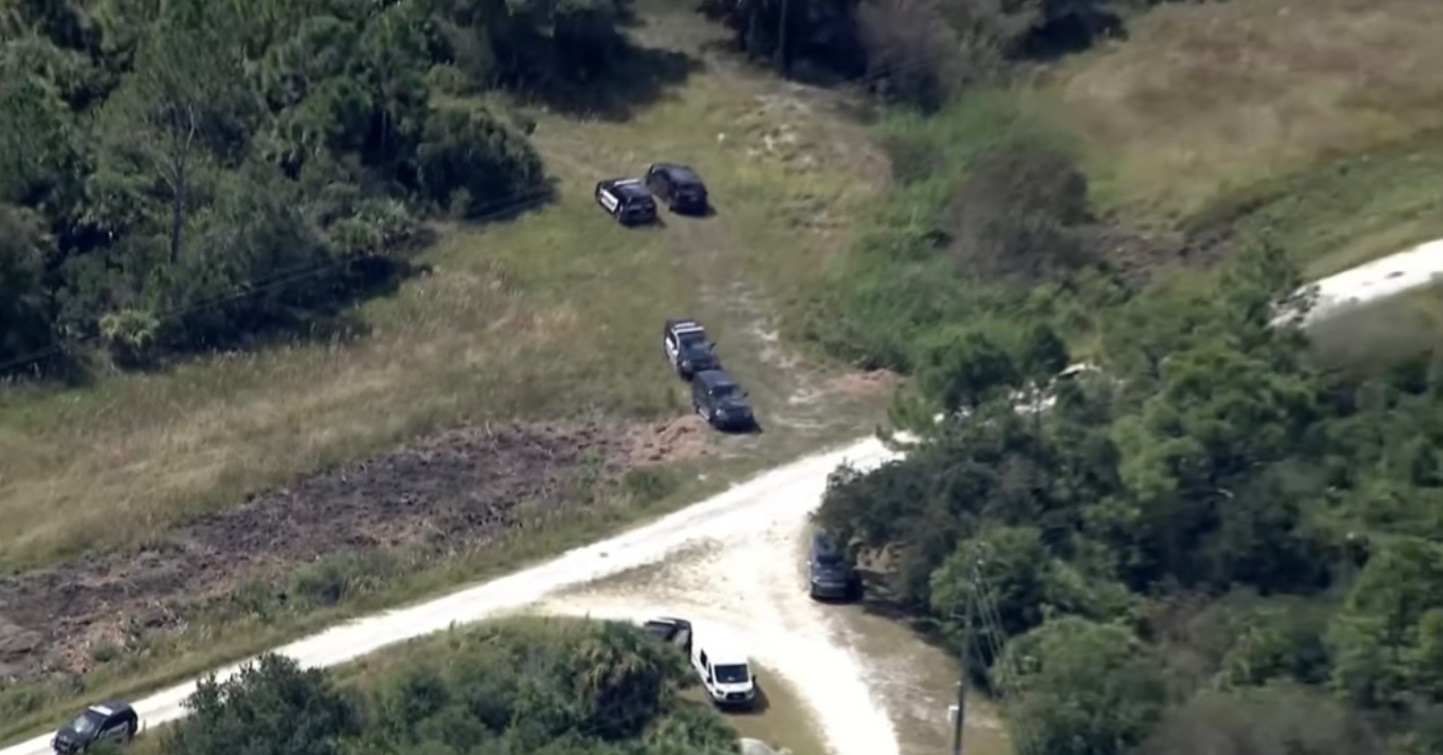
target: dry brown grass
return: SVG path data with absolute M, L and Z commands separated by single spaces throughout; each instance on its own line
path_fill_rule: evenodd
M 1443 124 L 1443 45 L 1438 42 L 1443 23 L 1443 2 L 1432 0 L 1232 0 L 1222 3 L 1176 4 L 1159 7 L 1132 22 L 1129 39 L 1079 59 L 1062 71 L 1050 87 L 1097 149 L 1103 194 L 1116 202 L 1169 215 L 1190 214 L 1223 192 L 1260 179 L 1297 170 L 1322 157 L 1356 152 Z

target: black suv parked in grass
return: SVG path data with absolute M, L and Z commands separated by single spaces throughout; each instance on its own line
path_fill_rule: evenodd
M 714 352 L 715 344 L 709 340 L 707 333 L 700 323 L 690 318 L 673 318 L 666 321 L 664 327 L 663 345 L 666 356 L 673 369 L 681 378 L 690 380 L 696 372 L 720 369 L 722 364 Z
M 646 183 L 654 195 L 662 199 L 673 212 L 694 213 L 704 213 L 708 207 L 708 191 L 703 181 L 691 167 L 672 163 L 656 163 L 649 166 L 646 175 Z
M 829 599 L 846 600 L 858 598 L 862 590 L 861 580 L 848 556 L 837 544 L 831 535 L 823 531 L 816 531 L 812 537 L 808 563 L 809 583 L 809 594 L 814 599 Z
M 617 178 L 599 181 L 595 188 L 595 199 L 598 205 L 623 225 L 649 223 L 656 220 L 657 212 L 655 200 L 644 182 L 639 179 L 629 178 Z
M 714 428 L 727 430 L 748 430 L 755 427 L 755 418 L 747 400 L 748 395 L 726 371 L 718 369 L 696 372 L 692 380 L 692 408 Z

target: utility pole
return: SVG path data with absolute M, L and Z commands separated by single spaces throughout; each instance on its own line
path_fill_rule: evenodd
M 969 588 L 964 602 L 963 625 L 960 658 L 960 669 L 953 737 L 952 755 L 963 755 L 963 740 L 969 670 L 969 660 L 971 648 L 973 622 L 976 598 L 976 593 L 980 585 L 980 560 L 972 565 Z

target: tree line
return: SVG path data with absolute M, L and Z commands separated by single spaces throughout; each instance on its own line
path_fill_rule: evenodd
M 1005 700 L 1018 747 L 1072 755 L 1124 753 L 1443 752 L 1443 666 L 1436 652 L 1443 620 L 1443 358 L 1431 352 L 1343 370 L 1317 351 L 1301 326 L 1278 313 L 1306 309 L 1301 276 L 1284 249 L 1242 249 L 1219 269 L 1161 280 L 1131 280 L 1094 239 L 1084 182 L 1059 155 L 1035 144 L 988 144 L 931 204 L 936 213 L 880 226 L 855 252 L 847 275 L 818 305 L 831 319 L 815 333 L 840 356 L 905 371 L 910 377 L 894 403 L 893 420 L 924 438 L 908 458 L 867 474 L 842 469 L 831 480 L 818 518 L 877 570 L 881 593 L 972 654 L 977 683 Z M 1096 369 L 1057 379 L 1062 367 L 1085 358 Z M 903 194 L 936 178 L 920 177 Z
M 16 0 L 0 12 L 0 374 L 59 368 L 80 355 L 77 345 L 95 343 L 121 367 L 152 365 L 170 355 L 237 346 L 279 332 L 334 336 L 347 303 L 395 285 L 409 270 L 409 255 L 428 240 L 426 219 L 441 214 L 475 218 L 516 211 L 546 198 L 548 186 L 540 159 L 521 130 L 465 97 L 492 88 L 560 98 L 590 86 L 626 48 L 617 25 L 630 15 L 626 0 L 504 2 L 500 0 L 327 0 L 236 2 L 185 0 Z
M 266 654 L 227 680 L 204 679 L 185 703 L 189 716 L 137 742 L 146 755 L 561 755 L 739 755 L 739 737 L 711 707 L 684 694 L 697 683 L 680 652 L 626 623 L 522 619 L 451 631 L 392 650 L 355 668 L 331 672 L 301 668 L 288 657 Z
M 1124 35 L 1127 17 L 1162 0 L 699 0 L 699 12 L 731 29 L 736 47 L 752 58 L 773 61 L 781 72 L 857 82 L 887 100 L 934 110 L 968 88 L 990 80 L 1016 66 L 1044 61 L 1087 48 L 1104 39 Z

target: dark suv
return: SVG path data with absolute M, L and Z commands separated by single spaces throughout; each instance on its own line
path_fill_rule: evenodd
M 813 599 L 828 599 L 847 600 L 857 598 L 862 591 L 862 583 L 849 557 L 837 544 L 834 538 L 825 531 L 817 531 L 812 537 L 808 563 L 809 593 Z
M 692 408 L 710 424 L 718 429 L 745 430 L 755 428 L 755 418 L 747 400 L 748 395 L 726 371 L 718 369 L 696 372 L 692 381 Z
M 656 220 L 657 214 L 655 200 L 644 182 L 639 179 L 629 178 L 618 178 L 599 181 L 595 188 L 595 200 L 602 209 L 610 214 L 621 224 L 628 225 L 650 223 Z
M 133 739 L 138 730 L 138 717 L 130 705 L 122 702 L 105 702 L 90 706 L 72 721 L 59 729 L 51 743 L 52 750 L 60 755 L 68 755 L 88 751 L 99 742 L 106 741 L 127 744 Z
M 672 163 L 656 163 L 649 166 L 646 175 L 646 183 L 654 195 L 662 199 L 673 212 L 696 213 L 704 213 L 709 206 L 708 191 L 703 181 L 691 167 Z

